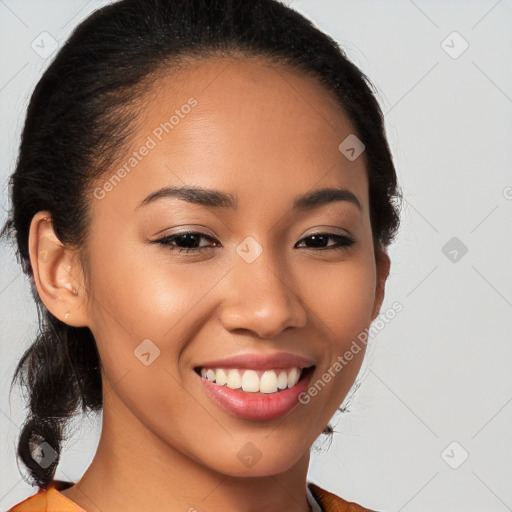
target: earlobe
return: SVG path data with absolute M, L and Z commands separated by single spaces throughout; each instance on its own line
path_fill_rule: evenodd
M 46 307 L 55 317 L 68 324 L 77 327 L 88 325 L 84 305 L 85 293 L 80 270 L 75 258 L 75 251 L 63 245 L 54 232 L 51 216 L 48 211 L 40 211 L 32 219 L 29 235 L 29 252 L 34 282 L 39 296 Z
M 378 316 L 384 299 L 386 281 L 389 274 L 391 261 L 386 251 L 383 249 L 377 252 L 376 257 L 376 280 L 375 299 L 371 317 L 372 321 Z

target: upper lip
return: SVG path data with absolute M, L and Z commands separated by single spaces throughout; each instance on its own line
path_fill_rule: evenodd
M 304 368 L 312 366 L 315 364 L 313 360 L 305 357 L 283 352 L 265 355 L 259 354 L 242 354 L 220 359 L 205 362 L 196 366 L 196 368 L 238 368 L 258 370 L 262 370 L 274 368 L 289 368 L 293 367 Z

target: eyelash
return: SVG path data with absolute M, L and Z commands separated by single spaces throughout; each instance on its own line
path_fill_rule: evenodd
M 215 240 L 210 236 L 200 232 L 189 231 L 173 235 L 166 236 L 153 242 L 166 246 L 171 251 L 185 252 L 187 254 L 191 252 L 197 253 L 215 248 L 211 246 L 207 246 L 192 248 L 181 248 L 174 246 L 171 242 L 180 237 L 193 235 L 193 236 L 205 238 L 215 243 Z M 345 250 L 357 242 L 351 237 L 347 235 L 341 235 L 333 233 L 320 232 L 318 233 L 314 233 L 300 240 L 299 242 L 314 237 L 325 237 L 337 240 L 337 245 L 320 248 L 307 247 L 305 248 L 314 251 L 337 250 Z

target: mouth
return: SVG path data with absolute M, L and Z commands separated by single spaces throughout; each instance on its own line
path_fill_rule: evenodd
M 290 414 L 295 409 L 301 404 L 300 396 L 306 393 L 315 370 L 315 365 L 307 367 L 276 368 L 264 370 L 257 370 L 237 368 L 230 369 L 197 367 L 193 371 L 198 375 L 200 383 L 206 394 L 216 405 L 231 415 L 245 420 L 256 421 L 267 421 Z
M 278 393 L 294 388 L 308 378 L 315 369 L 315 365 L 307 367 L 271 368 L 264 370 L 256 370 L 245 368 L 218 368 L 196 367 L 194 369 L 195 373 L 204 380 L 221 387 L 227 388 L 241 392 L 256 395 L 266 395 Z

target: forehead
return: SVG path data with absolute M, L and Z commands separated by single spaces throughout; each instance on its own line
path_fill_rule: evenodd
M 313 78 L 282 65 L 255 58 L 219 58 L 196 63 L 184 69 L 160 77 L 152 82 L 148 93 L 144 95 L 137 119 L 130 151 L 120 158 L 118 165 L 128 162 L 131 154 L 144 146 L 151 148 L 136 164 L 122 184 L 124 197 L 135 208 L 142 198 L 163 185 L 197 185 L 224 190 L 246 198 L 246 202 L 281 200 L 284 193 L 293 197 L 314 188 L 341 185 L 355 192 L 366 211 L 367 181 L 364 155 L 351 162 L 339 150 L 340 143 L 355 131 L 352 124 L 331 93 Z M 121 187 L 117 186 L 112 196 L 119 194 Z
M 318 158 L 318 148 L 331 150 L 329 154 L 336 154 L 339 136 L 355 132 L 351 122 L 332 92 L 320 84 L 317 79 L 293 68 L 255 57 L 225 57 L 196 62 L 189 67 L 155 81 L 144 106 L 147 121 L 142 127 L 146 132 L 151 129 L 155 121 L 168 119 L 176 110 L 180 110 L 189 98 L 197 99 L 198 106 L 187 120 L 188 129 L 182 130 L 183 139 L 197 135 L 196 129 L 209 134 L 216 143 L 220 137 L 228 137 L 238 142 L 256 140 L 271 150 L 277 148 L 281 151 L 311 150 Z

